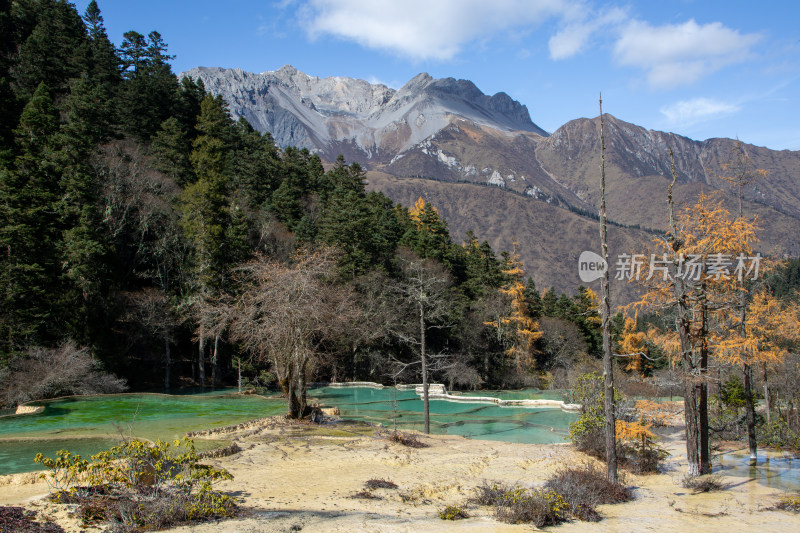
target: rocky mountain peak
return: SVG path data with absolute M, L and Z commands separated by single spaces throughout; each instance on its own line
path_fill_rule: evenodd
M 527 108 L 503 93 L 487 97 L 472 81 L 450 78 L 436 79 L 427 73 L 418 74 L 397 91 L 384 85 L 346 77 L 312 77 L 288 64 L 277 70 L 254 74 L 236 70 L 217 68 L 196 68 L 181 74 L 202 79 L 209 91 L 225 98 L 234 117 L 243 116 L 258 130 L 270 132 L 280 146 L 294 145 L 308 148 L 334 158 L 341 150 L 365 164 L 370 160 L 388 161 L 445 128 L 457 119 L 506 132 L 525 131 L 548 135 L 531 121 Z
M 424 72 L 417 75 L 407 82 L 398 92 L 418 92 L 427 87 L 435 79 L 426 72 Z

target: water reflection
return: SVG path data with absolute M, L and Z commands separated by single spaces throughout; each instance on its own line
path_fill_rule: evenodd
M 759 451 L 755 464 L 752 464 L 750 456 L 746 451 L 736 451 L 716 456 L 714 461 L 713 472 L 728 476 L 745 477 L 772 488 L 789 491 L 795 491 L 800 490 L 800 458 L 792 455 L 779 452 L 770 452 Z

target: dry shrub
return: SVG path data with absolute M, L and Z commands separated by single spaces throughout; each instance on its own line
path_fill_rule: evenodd
M 20 507 L 10 507 L 0 506 L 0 532 L 39 533 L 64 533 L 64 529 L 53 523 L 39 523 L 34 520 L 36 513 L 24 509 Z
M 515 488 L 506 493 L 502 502 L 495 506 L 495 515 L 499 521 L 513 524 L 524 523 L 530 523 L 537 527 L 555 525 L 568 519 L 570 515 L 569 504 L 557 493 L 552 491 Z
M 476 496 L 469 500 L 480 505 L 493 506 L 496 519 L 512 524 L 529 523 L 539 527 L 557 524 L 568 519 L 570 515 L 569 504 L 557 493 L 551 490 L 535 490 L 527 488 L 496 483 L 491 484 L 485 481 L 476 488 Z
M 682 481 L 682 486 L 693 490 L 695 494 L 699 493 L 716 491 L 725 489 L 727 485 L 723 480 L 721 476 L 714 474 L 709 475 L 699 476 L 685 476 Z
M 397 489 L 398 487 L 395 483 L 389 480 L 374 478 L 376 479 L 371 479 L 365 482 L 365 487 L 370 490 L 373 490 L 378 488 L 391 489 Z
M 481 505 L 494 507 L 495 515 L 498 520 L 509 523 L 531 523 L 538 527 L 557 524 L 571 518 L 595 523 L 601 518 L 595 509 L 596 505 L 619 503 L 632 499 L 631 491 L 619 483 L 611 483 L 606 479 L 605 473 L 590 464 L 581 467 L 563 468 L 540 489 L 536 490 L 495 483 L 484 482 L 476 488 L 475 496 L 468 501 Z
M 377 500 L 382 498 L 367 490 L 363 490 L 354 494 L 349 497 L 356 499 L 360 499 Z
M 775 507 L 780 510 L 788 511 L 796 513 L 800 512 L 800 496 L 796 495 L 789 495 L 781 498 L 779 502 Z
M 469 499 L 470 502 L 485 506 L 492 506 L 503 499 L 503 495 L 511 488 L 504 485 L 496 483 L 489 483 L 488 481 L 484 480 L 481 485 L 476 487 L 476 495 Z
M 609 482 L 605 473 L 592 464 L 588 463 L 581 467 L 565 468 L 559 471 L 545 483 L 545 488 L 560 493 L 570 505 L 574 515 L 576 510 L 590 508 L 603 504 L 613 504 L 628 501 L 632 499 L 631 491 L 622 484 Z
M 430 446 L 430 445 L 419 440 L 418 436 L 412 433 L 392 432 L 388 438 L 393 442 L 398 443 L 408 447 L 415 448 L 425 448 Z
M 29 349 L 24 356 L 13 361 L 0 386 L 4 395 L 3 401 L 9 405 L 16 405 L 30 401 L 68 395 L 81 395 L 123 392 L 127 387 L 125 381 L 101 370 L 99 362 L 91 356 L 87 348 L 78 346 L 73 340 L 67 340 L 56 348 L 47 348 L 37 347 Z

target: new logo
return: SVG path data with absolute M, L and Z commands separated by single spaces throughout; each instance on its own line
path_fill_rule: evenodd
M 579 275 L 581 280 L 585 283 L 589 283 L 598 279 L 605 273 L 608 268 L 607 262 L 599 255 L 590 251 L 583 251 L 579 258 Z

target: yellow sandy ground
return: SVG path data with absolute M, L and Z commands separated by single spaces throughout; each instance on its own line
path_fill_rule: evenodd
M 532 531 L 532 526 L 504 524 L 494 521 L 488 508 L 469 506 L 470 519 L 447 523 L 438 518 L 438 511 L 450 504 L 463 504 L 483 480 L 534 486 L 543 482 L 560 466 L 586 463 L 587 457 L 566 445 L 529 445 L 473 440 L 452 436 L 419 437 L 431 447 L 417 449 L 390 442 L 361 427 L 316 427 L 272 421 L 259 428 L 248 428 L 224 436 L 236 440 L 244 451 L 233 456 L 209 461 L 230 471 L 235 478 L 217 487 L 242 499 L 244 506 L 252 510 L 250 517 L 172 529 L 174 533 L 252 533 L 290 531 L 319 532 L 407 532 L 460 531 L 493 532 Z M 731 484 L 726 491 L 696 495 L 679 485 L 685 468 L 681 442 L 677 439 L 665 442 L 672 453 L 666 474 L 646 476 L 627 476 L 627 483 L 636 488 L 634 502 L 598 508 L 604 519 L 598 523 L 571 522 L 549 529 L 564 533 L 584 531 L 603 532 L 663 531 L 668 532 L 800 532 L 800 515 L 767 509 L 777 503 L 780 492 L 744 479 L 726 478 Z M 34 476 L 25 474 L 0 478 L 0 505 L 24 505 L 58 521 L 69 531 L 87 531 L 69 516 L 70 509 L 41 501 L 48 488 L 43 482 L 30 483 Z M 378 489 L 373 492 L 382 499 L 370 500 L 352 498 L 370 478 L 387 478 L 399 486 L 398 490 Z

